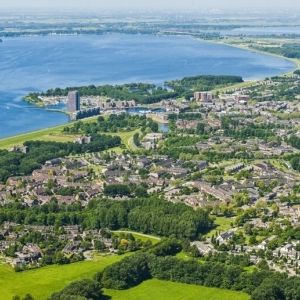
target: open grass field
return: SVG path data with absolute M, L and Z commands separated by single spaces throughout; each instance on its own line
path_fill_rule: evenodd
M 11 300 L 14 295 L 24 296 L 27 292 L 33 295 L 36 300 L 46 300 L 53 292 L 58 291 L 74 280 L 91 277 L 99 271 L 103 270 L 107 266 L 121 260 L 124 256 L 111 255 L 107 256 L 97 256 L 93 261 L 85 261 L 61 266 L 57 265 L 49 266 L 38 269 L 17 273 L 8 265 L 0 264 L 0 300 Z
M 144 242 L 148 240 L 149 240 L 153 243 L 151 244 L 157 244 L 160 240 L 160 238 L 152 235 L 149 235 L 136 232 L 124 230 L 118 230 L 113 232 L 116 234 L 121 233 L 130 233 L 135 237 L 133 238 L 138 239 Z
M 111 297 L 112 300 L 246 300 L 250 299 L 250 296 L 244 293 L 237 292 L 226 290 L 214 288 L 209 288 L 201 286 L 183 284 L 159 280 L 155 279 L 144 282 L 138 286 L 127 290 L 121 291 L 109 290 L 105 290 L 105 294 Z
M 133 151 L 137 151 L 138 149 L 138 147 L 134 144 L 133 139 L 134 134 L 140 131 L 141 130 L 137 129 L 133 131 L 124 132 L 112 133 L 107 133 L 113 136 L 120 136 L 121 140 L 122 138 L 122 143 L 125 145 L 128 150 Z M 109 151 L 113 150 L 117 152 L 119 151 L 117 150 L 122 150 L 121 147 L 117 147 L 119 148 L 114 148 L 109 150 Z
M 229 230 L 231 227 L 231 223 L 233 223 L 235 218 L 220 217 L 216 217 L 215 224 L 218 226 L 215 229 L 210 231 L 207 235 L 209 237 L 213 236 L 215 234 L 220 231 L 221 232 L 223 232 Z
M 46 300 L 53 292 L 58 291 L 71 282 L 78 279 L 91 277 L 99 271 L 103 270 L 107 266 L 123 258 L 125 256 L 106 256 L 90 261 L 81 262 L 68 265 L 58 266 L 56 265 L 19 273 L 14 272 L 9 265 L 0 265 L 0 300 L 11 300 L 13 296 L 18 295 L 23 296 L 27 293 L 32 294 L 36 300 Z M 105 289 L 105 295 L 110 296 L 112 300 L 178 300 L 233 300 L 246 300 L 250 299 L 249 295 L 243 293 L 220 289 L 200 286 L 177 283 L 153 279 L 147 281 L 136 287 L 124 291 L 110 290 Z

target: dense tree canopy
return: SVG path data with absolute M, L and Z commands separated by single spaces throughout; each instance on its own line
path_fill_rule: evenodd
M 52 225 L 58 226 L 67 225 L 81 225 L 85 228 L 95 229 L 106 228 L 113 229 L 128 228 L 132 230 L 164 236 L 169 236 L 173 235 L 180 238 L 196 239 L 201 234 L 206 232 L 213 227 L 213 222 L 210 218 L 208 212 L 200 209 L 196 210 L 183 204 L 174 204 L 155 197 L 141 199 L 132 199 L 128 201 L 92 200 L 86 208 L 77 203 L 70 205 L 58 205 L 54 200 L 42 206 L 26 207 L 18 203 L 10 204 L 3 207 L 0 212 L 0 224 L 6 221 L 12 221 L 21 224 Z
M 300 288 L 299 290 L 300 279 L 297 277 L 288 278 L 286 274 L 282 274 L 268 271 L 258 271 L 248 272 L 243 269 L 244 265 L 244 260 L 238 260 L 233 264 L 228 264 L 222 260 L 222 257 L 217 256 L 213 259 L 199 263 L 196 259 L 183 260 L 170 255 L 158 256 L 152 253 L 149 252 L 136 254 L 112 265 L 106 268 L 102 274 L 98 276 L 104 287 L 116 289 L 126 289 L 134 286 L 147 279 L 154 278 L 171 281 L 228 289 L 245 292 L 251 295 L 251 300 L 298 300 L 300 296 Z
M 139 128 L 144 132 L 148 127 L 154 132 L 158 132 L 158 124 L 152 120 L 145 117 L 147 116 L 131 115 L 123 113 L 118 115 L 114 114 L 111 115 L 107 118 L 103 118 L 102 116 L 98 117 L 97 122 L 77 122 L 72 126 L 67 126 L 63 129 L 65 133 L 80 134 L 78 133 L 87 134 L 96 134 L 102 132 L 109 132 L 128 131 L 133 130 Z
M 120 85 L 109 85 L 97 86 L 93 85 L 77 87 L 57 88 L 48 90 L 40 95 L 46 96 L 66 96 L 69 91 L 76 90 L 83 96 L 103 96 L 119 100 L 126 100 L 128 101 L 133 99 L 142 104 L 146 104 L 155 103 L 164 100 L 179 97 L 190 97 L 193 95 L 193 91 L 201 91 L 210 90 L 218 86 L 222 86 L 239 82 L 243 82 L 242 78 L 238 76 L 226 76 L 200 75 L 202 76 L 189 77 L 165 83 L 164 87 L 154 85 L 145 83 L 135 83 Z M 39 93 L 31 93 L 28 98 L 34 99 L 38 99 Z
M 287 44 L 283 44 L 279 47 L 274 47 L 270 46 L 266 47 L 259 46 L 255 46 L 255 48 L 261 51 L 264 51 L 284 56 L 290 58 L 300 58 L 300 44 L 294 43 L 291 43 Z
M 102 290 L 101 289 L 102 287 L 99 282 L 89 279 L 82 279 L 84 280 L 77 281 L 72 283 L 67 286 L 60 292 L 53 294 L 50 298 L 50 300 L 86 300 L 98 300 L 105 299 L 102 294 Z

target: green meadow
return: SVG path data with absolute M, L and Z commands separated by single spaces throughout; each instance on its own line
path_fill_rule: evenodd
M 229 229 L 233 227 L 231 227 L 231 223 L 234 223 L 235 219 L 236 218 L 222 217 L 216 217 L 215 221 L 216 227 L 215 229 L 210 231 L 207 235 L 209 237 L 214 236 L 212 235 L 219 233 L 217 232 L 221 232 L 229 230 Z
M 33 295 L 36 300 L 46 300 L 53 292 L 58 291 L 73 281 L 85 278 L 90 278 L 98 272 L 102 270 L 107 266 L 112 264 L 124 258 L 124 256 L 110 255 L 106 256 L 97 256 L 91 261 L 86 261 L 65 265 L 54 265 L 41 268 L 17 273 L 8 265 L 0 264 L 0 300 L 11 300 L 14 295 L 24 296 L 27 292 Z
M 121 291 L 111 290 L 105 290 L 105 295 L 110 296 L 112 300 L 249 300 L 250 296 L 244 293 L 220 289 L 193 285 L 183 284 L 153 279 L 144 282 L 138 286 L 130 289 Z
M 121 233 L 129 234 L 127 233 L 129 233 L 133 235 L 135 239 L 138 239 L 144 242 L 148 241 L 149 239 L 152 243 L 153 244 L 157 244 L 161 239 L 162 238 L 151 235 L 144 234 L 132 231 L 124 230 L 118 230 L 113 232 L 117 235 Z
M 46 300 L 53 292 L 58 291 L 71 282 L 77 280 L 84 278 L 90 278 L 98 272 L 102 270 L 107 266 L 122 259 L 125 256 L 104 256 L 98 257 L 92 261 L 87 261 L 61 266 L 56 265 L 28 271 L 17 273 L 8 265 L 0 265 L 0 300 L 11 300 L 13 296 L 18 295 L 23 296 L 27 293 L 32 294 L 36 300 Z M 251 298 L 247 294 L 228 290 L 178 283 L 153 279 L 144 282 L 138 286 L 127 290 L 118 291 L 105 289 L 104 291 L 105 295 L 110 296 L 112 300 L 195 300 L 248 300 Z

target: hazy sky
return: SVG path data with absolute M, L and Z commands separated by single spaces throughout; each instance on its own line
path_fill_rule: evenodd
M 0 9 L 14 8 L 27 8 L 42 9 L 51 8 L 66 9 L 64 8 L 73 9 L 79 9 L 91 10 L 95 9 L 99 10 L 104 9 L 169 9 L 171 10 L 176 9 L 183 9 L 187 10 L 198 9 L 229 9 L 236 8 L 240 9 L 247 8 L 259 8 L 272 9 L 277 8 L 296 9 L 294 8 L 300 9 L 300 0 L 0 0 Z

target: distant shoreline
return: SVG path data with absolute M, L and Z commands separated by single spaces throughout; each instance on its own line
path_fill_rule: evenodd
M 288 75 L 292 72 L 296 71 L 296 70 L 300 69 L 300 59 L 289 58 L 281 55 L 265 51 L 252 48 L 244 46 L 228 43 L 227 43 L 223 41 L 217 41 L 216 39 L 215 43 L 218 43 L 224 45 L 230 46 L 235 48 L 244 50 L 256 53 L 263 54 L 274 57 L 280 58 L 287 61 L 292 62 L 295 66 L 295 68 L 288 72 L 283 72 L 285 73 L 278 74 L 278 76 L 283 76 Z
M 288 74 L 292 72 L 294 70 L 296 70 L 300 63 L 299 61 L 292 59 L 287 58 L 280 55 L 278 55 L 245 47 L 228 43 L 225 41 L 218 40 L 214 39 L 202 39 L 193 35 L 194 34 L 183 34 L 182 32 L 182 36 L 190 37 L 191 38 L 197 41 L 205 42 L 213 44 L 220 44 L 235 48 L 241 49 L 241 50 L 259 53 L 263 55 L 266 55 L 276 57 L 293 63 L 294 67 L 290 71 L 286 72 L 285 71 L 282 75 Z M 43 107 L 38 105 L 35 103 L 30 103 L 33 105 L 37 105 L 37 107 L 39 107 L 44 110 L 48 110 L 50 112 L 57 111 L 55 112 L 65 113 L 60 110 L 53 109 L 47 109 L 47 107 Z M 163 35 L 168 36 L 168 34 L 158 33 L 153 34 L 145 33 L 142 35 Z M 259 80 L 261 79 L 253 79 L 249 80 L 245 80 L 245 82 L 254 82 Z M 137 34 L 129 33 L 120 33 L 118 34 L 129 35 L 135 35 Z M 96 34 L 88 34 L 84 33 L 81 35 L 98 35 Z M 72 34 L 66 34 L 64 35 L 76 36 L 77 34 L 76 35 Z M 48 36 L 46 35 L 41 35 L 37 34 L 36 36 Z M 34 132 L 37 130 L 32 130 L 34 131 L 28 131 L 30 132 Z M 14 37 L 12 38 L 18 38 L 18 36 Z M 174 36 L 180 34 L 174 34 Z M 68 124 L 68 122 L 67 122 L 63 124 Z M 15 136 L 16 135 L 12 135 L 11 137 Z M 53 35 L 56 36 L 60 36 L 58 35 Z M 112 33 L 108 33 L 106 34 L 110 34 Z

